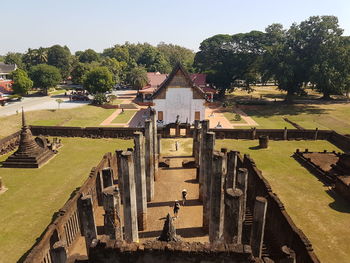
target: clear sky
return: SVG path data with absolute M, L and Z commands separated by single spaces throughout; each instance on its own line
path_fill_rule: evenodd
M 344 35 L 350 35 L 350 0 L 216 0 L 128 0 L 122 1 L 114 0 L 0 0 L 1 12 L 1 28 L 0 55 L 9 52 L 24 52 L 29 48 L 47 47 L 56 44 L 67 45 L 72 52 L 92 48 L 99 52 L 118 43 L 121 44 L 127 41 L 135 43 L 140 42 L 147 42 L 155 45 L 161 41 L 181 45 L 196 51 L 203 40 L 219 33 L 231 34 L 256 30 L 263 30 L 267 26 L 276 22 L 283 24 L 287 28 L 294 22 L 298 23 L 313 15 L 334 15 L 338 17 L 340 26 L 345 30 Z

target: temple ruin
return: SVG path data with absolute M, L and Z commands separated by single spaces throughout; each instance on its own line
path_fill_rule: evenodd
M 165 156 L 160 146 L 162 139 L 156 128 L 155 114 L 151 112 L 150 117 L 145 123 L 144 131 L 135 131 L 132 135 L 135 147 L 124 150 L 117 149 L 114 154 L 107 153 L 96 168 L 92 169 L 89 177 L 82 186 L 60 211 L 60 216 L 50 225 L 40 241 L 30 252 L 24 262 L 53 262 L 57 263 L 70 262 L 146 262 L 191 262 L 195 261 L 218 262 L 311 262 L 319 262 L 308 239 L 292 222 L 283 205 L 249 155 L 243 155 L 237 151 L 229 151 L 223 147 L 219 152 L 215 150 L 216 133 L 209 130 L 208 121 L 196 121 L 192 132 L 193 144 L 192 156 Z M 164 192 L 171 183 L 180 173 L 188 184 L 192 184 L 191 197 L 180 209 L 179 217 L 170 215 L 175 201 L 163 197 L 174 195 Z M 199 220 L 191 220 L 191 213 L 200 214 Z M 185 218 L 190 218 L 187 223 L 193 227 L 183 227 Z M 268 145 L 265 137 L 264 140 L 263 147 Z

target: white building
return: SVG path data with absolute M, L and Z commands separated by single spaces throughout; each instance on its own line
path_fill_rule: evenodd
M 153 100 L 153 106 L 157 113 L 158 123 L 165 125 L 176 121 L 178 115 L 178 122 L 185 123 L 187 122 L 192 124 L 196 120 L 203 120 L 205 117 L 205 110 L 207 101 L 204 91 L 194 84 L 189 75 L 182 65 L 178 64 L 173 70 L 172 72 L 153 94 L 152 98 Z

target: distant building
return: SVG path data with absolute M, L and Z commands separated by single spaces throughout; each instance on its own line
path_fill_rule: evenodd
M 2 62 L 0 62 L 0 80 L 4 80 L 9 79 L 11 78 L 9 77 L 12 72 L 17 69 L 17 65 L 15 64 L 6 64 Z
M 139 96 L 141 100 L 145 102 L 147 101 L 151 101 L 153 93 L 154 93 L 167 78 L 170 74 L 162 74 L 158 72 L 148 72 L 147 75 L 148 80 L 148 84 L 142 88 L 139 92 Z M 206 74 L 198 73 L 194 73 L 192 74 L 188 74 L 190 78 L 196 86 L 203 90 L 209 100 L 211 101 L 213 100 L 213 96 L 218 92 L 208 84 L 207 85 L 206 79 L 207 75 Z
M 189 122 L 187 123 L 192 123 L 196 120 L 203 120 L 205 117 L 205 105 L 208 100 L 206 95 L 202 89 L 196 85 L 190 74 L 189 75 L 182 65 L 178 64 L 171 73 L 152 94 L 151 98 L 153 102 L 153 106 L 157 113 L 157 119 L 159 124 L 164 124 L 173 123 L 177 120 L 182 123 Z

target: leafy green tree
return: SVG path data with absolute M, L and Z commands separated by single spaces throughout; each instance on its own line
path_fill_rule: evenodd
M 8 52 L 4 58 L 4 62 L 7 64 L 16 64 L 18 68 L 24 69 L 24 65 L 22 61 L 23 54 L 19 53 L 17 53 L 9 52 L 9 54 Z
M 114 58 L 118 61 L 123 61 L 128 63 L 130 59 L 129 52 L 127 48 L 119 45 L 115 45 L 114 47 L 105 49 L 102 54 L 103 56 L 107 57 Z
M 67 78 L 70 72 L 71 66 L 71 54 L 69 49 L 65 46 L 63 47 L 59 45 L 54 45 L 48 49 L 48 59 L 47 63 L 50 65 L 57 67 L 60 71 L 61 75 L 63 79 Z
M 107 57 L 102 61 L 101 65 L 107 67 L 108 69 L 113 75 L 114 82 L 117 83 L 124 82 L 126 78 L 126 76 L 125 71 L 127 67 L 127 63 L 123 61 L 120 62 L 118 61 L 114 58 Z
M 308 80 L 313 83 L 316 90 L 323 94 L 323 99 L 330 99 L 330 94 L 342 94 L 342 86 L 344 79 L 342 78 L 344 66 L 342 60 L 342 56 L 345 55 L 343 51 L 343 44 L 341 36 L 344 30 L 339 27 L 338 20 L 335 16 L 313 16 L 299 24 L 299 39 L 309 76 Z
M 196 53 L 194 66 L 201 71 L 208 74 L 208 81 L 214 84 L 219 90 L 219 95 L 224 96 L 226 90 L 236 88 L 236 83 L 240 83 L 239 87 L 250 90 L 250 85 L 258 80 L 259 74 L 259 70 L 262 56 L 265 50 L 264 47 L 265 36 L 263 32 L 257 31 L 253 31 L 244 34 L 226 35 L 216 35 L 203 41 L 200 46 L 200 51 Z
M 141 65 L 145 67 L 147 71 L 156 72 L 158 71 L 162 73 L 166 73 L 170 71 L 171 69 L 169 62 L 167 62 L 164 56 L 161 52 L 157 50 L 157 48 L 152 46 L 148 44 L 144 49 L 137 62 L 139 66 L 140 65 Z
M 189 72 L 193 72 L 193 66 L 195 54 L 192 50 L 182 47 L 178 45 L 168 44 L 164 44 L 166 43 L 162 42 L 157 45 L 157 49 L 161 52 L 170 65 L 173 67 L 178 63 L 180 62 Z
M 13 82 L 12 87 L 15 94 L 24 95 L 28 94 L 28 93 L 31 89 L 33 86 L 33 82 L 28 76 L 27 72 L 21 69 L 17 69 L 11 73 Z
M 115 84 L 112 73 L 109 71 L 107 67 L 97 67 L 95 68 L 94 68 L 85 75 L 84 80 L 84 86 L 89 92 L 93 94 L 104 93 L 111 90 Z
M 92 67 L 90 64 L 77 62 L 73 64 L 73 66 L 70 76 L 71 74 L 72 82 L 75 84 L 83 85 L 84 80 L 84 76 L 90 71 Z
M 53 66 L 45 64 L 38 64 L 40 65 L 33 66 L 30 71 L 30 76 L 34 83 L 34 86 L 37 87 L 41 88 L 46 95 L 48 94 L 48 90 L 50 87 L 54 87 L 58 85 L 62 78 L 59 69 Z
M 131 85 L 136 89 L 139 90 L 146 85 L 147 85 L 148 81 L 146 68 L 140 66 L 138 67 L 136 67 L 131 70 L 128 76 L 128 80 Z
M 83 63 L 90 63 L 95 61 L 99 61 L 99 54 L 92 49 L 88 49 L 84 51 L 77 57 L 79 57 L 79 61 Z

